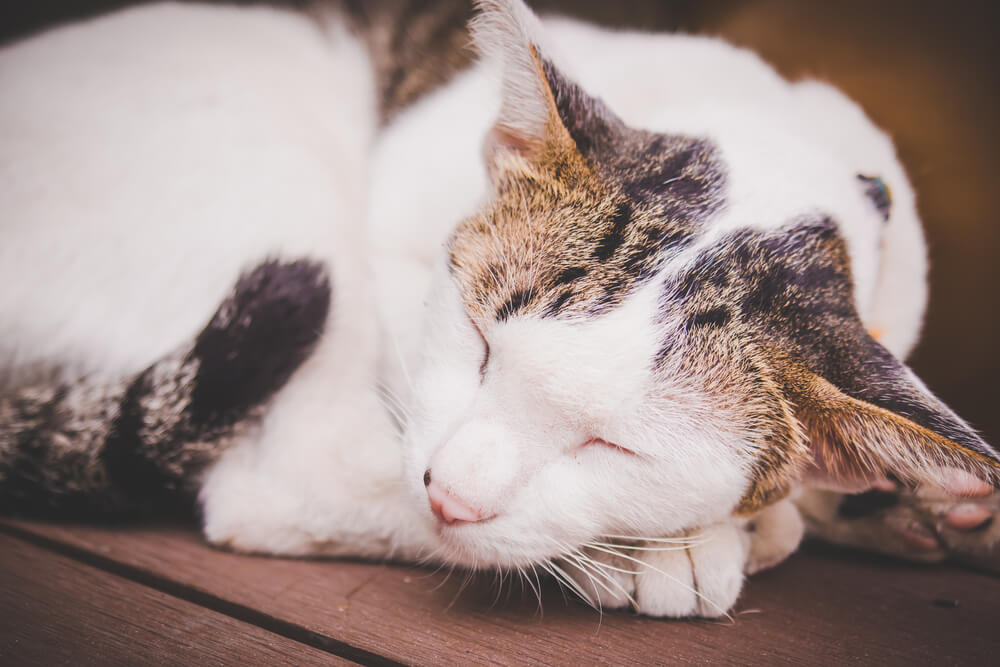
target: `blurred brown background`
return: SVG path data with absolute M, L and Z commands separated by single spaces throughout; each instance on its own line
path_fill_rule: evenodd
M 820 2 L 789 0 L 642 1 L 638 0 L 593 1 L 541 0 L 529 3 L 540 9 L 559 9 L 609 24 L 680 30 L 724 36 L 735 43 L 755 49 L 787 76 L 820 78 L 832 82 L 861 103 L 875 122 L 890 132 L 914 184 L 929 239 L 932 264 L 931 302 L 923 340 L 911 362 L 930 387 L 986 435 L 994 445 L 1000 445 L 1000 412 L 996 408 L 1000 353 L 995 343 L 1000 321 L 1000 297 L 995 263 L 1000 257 L 1000 227 L 997 223 L 1000 138 L 1000 13 L 994 0 L 967 0 L 927 2 L 901 0 Z M 5 3 L 0 12 L 0 41 L 10 40 L 60 21 L 91 14 L 128 3 L 112 0 L 44 0 L 30 3 Z

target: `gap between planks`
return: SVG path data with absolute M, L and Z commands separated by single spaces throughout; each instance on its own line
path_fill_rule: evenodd
M 182 530 L 170 525 L 106 527 L 4 520 L 22 530 L 115 563 L 199 593 L 262 614 L 401 663 L 434 665 L 451 664 L 604 664 L 713 663 L 722 664 L 872 661 L 878 655 L 880 664 L 915 664 L 935 655 L 938 664 L 975 664 L 1000 651 L 1000 644 L 991 624 L 1000 609 L 1000 580 L 957 569 L 909 565 L 876 557 L 809 546 L 776 569 L 753 577 L 737 606 L 736 622 L 664 621 L 618 613 L 598 614 L 575 604 L 566 604 L 551 585 L 545 585 L 546 613 L 537 615 L 534 594 L 496 604 L 496 591 L 474 583 L 460 595 L 460 582 L 411 568 L 345 561 L 292 560 L 242 556 L 209 548 L 191 526 Z
M 0 663 L 7 665 L 111 665 L 120 664 L 201 665 L 262 664 L 281 666 L 355 664 L 336 656 L 99 569 L 9 535 L 0 535 L 0 614 L 5 620 L 0 626 Z
M 75 560 L 107 573 L 114 575 L 243 622 L 305 645 L 360 664 L 393 667 L 403 664 L 380 655 L 252 608 L 191 587 L 142 569 L 120 562 L 85 549 L 24 530 L 15 525 L 0 520 L 0 532 L 43 549 Z

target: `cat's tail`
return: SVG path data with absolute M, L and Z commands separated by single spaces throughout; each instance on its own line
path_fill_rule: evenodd
M 194 341 L 133 376 L 117 382 L 97 383 L 86 378 L 66 385 L 23 387 L 10 396 L 0 396 L 0 511 L 65 516 L 100 516 L 141 513 L 156 509 L 190 509 L 203 469 L 218 459 L 229 443 L 251 426 L 269 400 L 308 356 L 323 332 L 330 306 L 331 288 L 324 266 L 307 261 L 283 262 L 269 260 L 242 275 L 227 298 Z

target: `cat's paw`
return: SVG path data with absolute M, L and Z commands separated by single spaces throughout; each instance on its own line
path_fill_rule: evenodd
M 931 562 L 942 561 L 952 556 L 983 555 L 991 551 L 1000 540 L 1000 494 L 988 485 L 958 470 L 948 470 L 941 475 L 947 482 L 941 487 L 923 486 L 916 489 L 905 489 L 892 482 L 884 482 L 878 487 L 860 494 L 848 495 L 828 491 L 810 490 L 803 494 L 798 503 L 810 533 L 827 541 L 918 561 Z
M 560 566 L 574 581 L 579 590 L 593 605 L 604 609 L 631 608 L 641 614 L 660 617 L 695 617 L 714 618 L 726 615 L 735 603 L 742 589 L 744 570 L 750 548 L 750 536 L 742 526 L 728 523 L 715 526 L 683 538 L 611 544 L 598 543 L 582 550 L 582 554 L 565 559 Z
M 782 562 L 798 548 L 805 531 L 805 525 L 799 512 L 791 500 L 785 499 L 763 509 L 746 524 L 744 528 L 749 534 L 750 546 L 744 569 L 747 575 L 771 568 Z

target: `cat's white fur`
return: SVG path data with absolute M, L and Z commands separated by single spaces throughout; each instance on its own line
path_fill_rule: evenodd
M 739 454 L 739 437 L 680 385 L 674 402 L 651 406 L 642 395 L 642 379 L 659 340 L 649 317 L 660 281 L 653 280 L 607 317 L 571 327 L 560 321 L 510 321 L 491 343 L 496 372 L 479 388 L 482 343 L 466 318 L 441 258 L 447 233 L 489 195 L 481 144 L 501 108 L 501 68 L 481 63 L 408 110 L 375 138 L 374 92 L 363 49 L 332 14 L 321 23 L 284 10 L 163 5 L 131 10 L 22 42 L 0 54 L 0 207 L 4 212 L 0 270 L 0 375 L 7 384 L 22 382 L 43 363 L 61 362 L 71 375 L 132 373 L 189 338 L 205 323 L 240 270 L 268 255 L 317 257 L 330 263 L 334 288 L 333 316 L 320 346 L 275 399 L 259 431 L 234 446 L 208 473 L 202 492 L 207 539 L 242 550 L 271 553 L 442 558 L 470 565 L 522 565 L 607 533 L 657 537 L 702 526 L 698 545 L 689 551 L 641 551 L 613 586 L 576 574 L 585 590 L 613 607 L 634 598 L 647 614 L 716 616 L 733 605 L 745 570 L 783 557 L 801 537 L 801 523 L 786 513 L 755 546 L 728 513 L 743 493 L 749 457 Z M 889 142 L 847 98 L 821 83 L 788 84 L 752 54 L 712 39 L 611 32 L 560 18 L 542 25 L 556 64 L 635 127 L 708 136 L 719 146 L 728 171 L 727 206 L 712 223 L 718 234 L 743 226 L 776 227 L 816 209 L 836 218 L 850 247 L 859 311 L 891 351 L 902 357 L 915 342 L 926 298 L 924 247 L 912 191 Z M 480 524 L 438 526 L 428 506 L 421 475 L 429 467 L 455 492 L 498 519 Z M 575 449 L 595 422 L 639 450 L 667 432 L 676 444 L 649 471 L 641 460 L 602 448 Z M 858 172 L 881 176 L 893 190 L 892 222 L 884 225 L 854 177 Z M 377 395 L 380 382 L 407 407 L 408 429 L 402 442 Z M 695 246 L 664 269 L 676 271 L 695 256 Z M 694 565 L 702 598 L 691 592 Z

